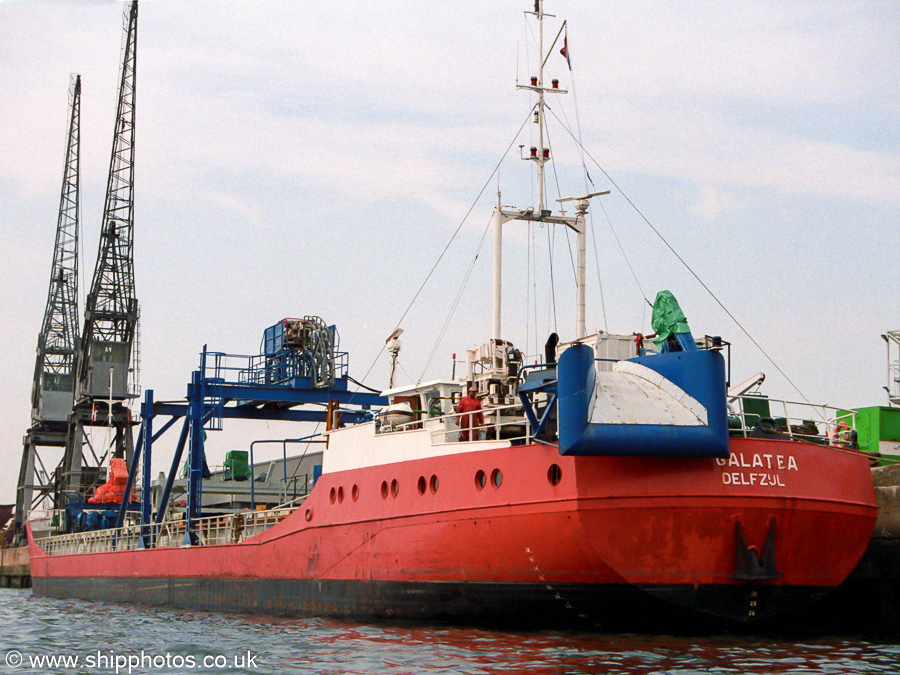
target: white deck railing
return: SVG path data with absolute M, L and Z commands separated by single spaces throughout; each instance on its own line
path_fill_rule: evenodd
M 472 442 L 480 440 L 520 440 L 527 443 L 532 441 L 530 426 L 520 403 L 501 406 L 485 408 L 481 410 L 485 423 L 474 427 L 469 440 L 464 442 Z M 472 412 L 445 414 L 428 417 L 426 412 L 420 412 L 422 419 L 380 427 L 378 434 L 402 433 L 422 429 L 428 430 L 432 438 L 432 445 L 460 442 L 460 434 L 462 430 L 459 425 L 459 418 L 469 416 L 475 417 L 479 411 Z
M 238 513 L 201 518 L 194 521 L 194 530 L 201 545 L 219 545 L 239 543 L 265 531 L 287 518 L 303 501 L 299 501 L 263 511 L 243 511 Z M 35 541 L 48 555 L 60 555 L 105 552 L 137 549 L 141 541 L 142 526 L 138 523 L 132 523 L 121 528 L 107 529 L 41 537 Z M 181 547 L 185 542 L 185 519 L 179 518 L 145 526 L 151 547 L 160 548 Z
M 802 402 L 772 399 L 746 395 L 737 397 L 731 405 L 729 431 L 735 435 L 749 437 L 761 419 L 772 419 L 771 429 L 764 428 L 784 435 L 793 440 L 802 440 L 839 447 L 850 447 L 850 431 L 856 427 L 856 416 L 854 412 L 825 405 L 820 405 Z M 746 405 L 751 401 L 755 404 L 751 406 Z M 732 426 L 736 420 L 739 426 Z

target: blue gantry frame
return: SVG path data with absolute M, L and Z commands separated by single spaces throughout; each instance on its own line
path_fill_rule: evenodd
M 202 478 L 205 461 L 204 440 L 206 430 L 221 430 L 223 419 L 239 419 L 320 422 L 326 421 L 328 405 L 339 408 L 341 423 L 357 423 L 371 416 L 370 407 L 387 405 L 387 398 L 375 393 L 349 391 L 346 361 L 340 364 L 333 384 L 328 387 L 315 386 L 311 377 L 296 376 L 273 379 L 258 376 L 257 369 L 271 367 L 271 359 L 208 352 L 204 345 L 199 370 L 193 372 L 184 403 L 155 402 L 152 390 L 147 389 L 141 407 L 141 422 L 134 454 L 129 471 L 125 494 L 130 494 L 140 463 L 144 465 L 141 500 L 141 547 L 151 547 L 151 460 L 153 443 L 179 420 L 184 421 L 159 505 L 167 504 L 187 443 L 189 462 L 185 545 L 196 545 L 198 541 L 194 526 L 201 513 Z M 118 512 L 116 528 L 124 526 L 125 502 Z M 155 434 L 154 420 L 158 417 L 170 417 Z M 160 505 L 154 522 L 159 525 L 166 512 Z

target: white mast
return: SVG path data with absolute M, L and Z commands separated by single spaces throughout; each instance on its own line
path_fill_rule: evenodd
M 501 285 L 502 253 L 502 226 L 508 219 L 502 211 L 500 203 L 500 192 L 498 188 L 498 203 L 493 212 L 492 217 L 493 239 L 493 306 L 492 339 L 501 339 Z
M 537 75 L 531 75 L 529 84 L 517 84 L 517 89 L 526 89 L 536 92 L 538 99 L 535 110 L 535 122 L 538 126 L 538 146 L 531 148 L 529 154 L 521 158 L 536 162 L 538 191 L 537 208 L 515 210 L 501 207 L 498 189 L 498 203 L 493 212 L 492 219 L 494 249 L 493 264 L 493 309 L 492 338 L 501 339 L 502 235 L 502 225 L 509 220 L 522 220 L 564 225 L 575 231 L 577 235 L 576 302 L 576 340 L 586 335 L 585 317 L 586 265 L 586 215 L 590 198 L 610 191 L 597 192 L 577 197 L 570 197 L 557 200 L 561 202 L 576 200 L 576 216 L 554 215 L 545 205 L 545 165 L 550 159 L 550 149 L 544 147 L 544 131 L 545 93 L 560 94 L 568 93 L 559 87 L 558 80 L 553 79 L 551 87 L 544 88 L 544 66 L 565 27 L 564 22 L 547 54 L 544 54 L 543 23 L 543 0 L 535 0 L 534 12 L 539 24 L 539 66 Z
M 538 192 L 538 215 L 544 211 L 544 165 L 547 159 L 544 149 L 544 103 L 543 80 L 544 61 L 543 38 L 543 0 L 535 0 L 535 12 L 539 25 L 539 58 L 540 62 L 538 75 L 537 88 L 538 95 L 537 112 L 539 132 L 538 137 L 538 156 L 537 160 Z
M 588 200 L 596 196 L 609 194 L 610 190 L 605 190 L 574 197 L 560 198 L 558 202 L 576 201 L 576 216 L 574 224 L 569 226 L 576 230 L 577 238 L 576 294 L 576 339 L 586 336 L 585 317 L 586 299 L 586 216 L 589 204 Z

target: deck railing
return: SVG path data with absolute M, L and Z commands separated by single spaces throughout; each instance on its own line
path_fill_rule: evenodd
M 380 426 L 379 434 L 401 433 L 424 429 L 430 433 L 433 445 L 460 442 L 472 442 L 480 440 L 514 440 L 527 443 L 532 441 L 531 430 L 520 403 L 502 406 L 488 407 L 481 410 L 485 424 L 474 427 L 468 441 L 460 441 L 461 428 L 459 424 L 459 418 L 471 415 L 475 417 L 478 411 L 474 412 L 444 414 L 428 417 L 426 412 L 421 412 L 422 419 L 397 424 Z
M 783 435 L 793 440 L 800 440 L 838 447 L 849 447 L 851 443 L 851 432 L 856 426 L 856 416 L 854 412 L 829 406 L 793 401 L 772 399 L 749 395 L 734 397 L 729 414 L 729 430 L 732 435 L 750 437 L 757 429 Z
M 139 523 L 132 523 L 120 528 L 116 528 L 47 536 L 36 539 L 36 543 L 49 555 L 62 555 L 84 553 L 94 553 L 138 549 L 142 543 L 141 533 L 146 533 L 151 548 L 166 548 L 181 547 L 185 541 L 186 522 L 182 517 L 155 524 L 150 524 L 142 527 Z M 285 519 L 302 503 L 303 499 L 268 510 L 250 511 L 201 518 L 194 521 L 194 530 L 201 545 L 221 545 L 238 543 L 264 532 Z

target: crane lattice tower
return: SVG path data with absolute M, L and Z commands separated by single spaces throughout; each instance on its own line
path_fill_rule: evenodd
M 78 312 L 78 246 L 80 211 L 79 162 L 81 77 L 77 74 L 72 76 L 69 91 L 69 121 L 65 161 L 48 295 L 41 330 L 39 334 L 31 398 L 32 406 L 31 425 L 25 435 L 16 496 L 15 527 L 20 536 L 29 512 L 53 493 L 56 462 L 50 462 L 50 447 L 65 448 L 67 421 L 73 406 L 75 383 L 75 364 L 79 341 Z
M 117 113 L 97 260 L 90 289 L 87 295 L 83 330 L 76 361 L 75 404 L 69 422 L 63 468 L 57 500 L 58 505 L 68 502 L 75 492 L 84 497 L 102 480 L 103 466 L 109 454 L 130 461 L 133 450 L 132 427 L 134 423 L 126 402 L 139 394 L 133 372 L 132 355 L 138 319 L 138 305 L 135 294 L 133 255 L 136 62 L 138 2 L 133 0 L 124 15 L 125 33 Z M 115 432 L 109 448 L 93 449 L 84 428 L 92 426 L 110 426 Z

